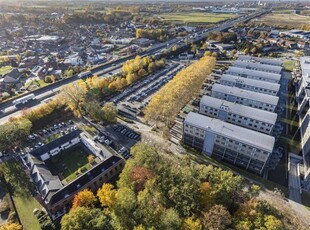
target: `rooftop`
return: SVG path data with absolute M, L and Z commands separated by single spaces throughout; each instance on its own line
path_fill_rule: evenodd
M 231 102 L 230 102 L 216 98 L 204 95 L 199 103 L 213 108 L 220 109 L 221 106 L 224 106 L 228 108 L 227 112 L 240 115 L 246 117 L 256 120 L 271 124 L 275 124 L 277 119 L 277 115 L 278 114 L 267 111 L 258 109 L 243 105 Z
M 268 152 L 272 152 L 274 147 L 275 139 L 274 137 L 255 131 L 235 125 L 222 121 L 218 119 L 212 118 L 196 113 L 190 112 L 187 116 L 184 123 L 187 123 L 205 130 L 228 138 L 233 139 L 248 145 L 264 150 Z
M 212 94 L 214 91 L 230 95 L 233 95 L 237 97 L 250 99 L 250 100 L 262 102 L 268 104 L 275 105 L 275 107 L 278 103 L 279 99 L 279 97 L 251 91 L 241 89 L 236 87 L 232 87 L 219 84 L 214 84 L 212 88 Z
M 238 61 L 239 60 L 244 61 L 248 61 L 256 63 L 266 64 L 271 65 L 280 66 L 282 65 L 282 61 L 279 60 L 266 58 L 254 57 L 247 55 L 239 55 Z
M 280 88 L 280 84 L 258 80 L 247 78 L 245 78 L 238 76 L 227 74 L 223 74 L 220 80 L 222 80 L 232 82 L 237 82 L 235 81 L 241 82 L 241 83 L 246 85 L 259 87 L 264 89 L 273 90 L 278 92 Z
M 278 74 L 281 73 L 282 67 L 278 66 L 264 64 L 249 62 L 238 60 L 236 60 L 233 65 L 238 67 L 247 68 L 259 69 L 264 72 L 272 71 L 278 73 Z
M 266 79 L 270 79 L 277 82 L 280 80 L 281 76 L 280 74 L 271 73 L 260 71 L 247 69 L 239 67 L 234 66 L 230 66 L 228 70 L 227 71 L 228 74 L 234 74 L 232 75 L 239 74 L 243 74 L 247 76 L 249 76 L 261 78 Z

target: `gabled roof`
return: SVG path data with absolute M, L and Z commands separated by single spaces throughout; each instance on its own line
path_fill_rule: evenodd
M 8 76 L 16 80 L 20 78 L 23 74 L 16 68 L 13 68 L 10 72 L 5 75 Z

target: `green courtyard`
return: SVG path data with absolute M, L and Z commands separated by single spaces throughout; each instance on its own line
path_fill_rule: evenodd
M 81 148 L 76 148 L 78 149 L 69 150 L 59 154 L 55 156 L 46 162 L 47 165 L 53 175 L 58 175 L 60 178 L 60 180 L 64 180 L 69 183 L 70 182 L 86 171 L 91 168 L 91 165 L 90 165 L 87 157 L 90 156 Z

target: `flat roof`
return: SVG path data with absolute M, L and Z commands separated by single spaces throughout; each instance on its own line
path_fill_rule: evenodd
M 268 152 L 272 152 L 274 147 L 275 139 L 274 137 L 255 131 L 235 125 L 225 122 L 215 118 L 211 118 L 197 113 L 190 112 L 185 119 L 184 123 L 186 123 L 213 133 L 236 140 L 245 144 L 264 150 Z
M 227 74 L 223 74 L 220 80 L 228 81 L 230 82 L 234 82 L 234 84 L 237 80 L 243 82 L 241 83 L 246 85 L 253 86 L 254 86 L 265 89 L 277 91 L 278 92 L 280 88 L 280 84 L 276 83 L 268 82 L 265 81 L 248 78 L 245 78 L 238 76 Z
M 278 74 L 281 73 L 282 67 L 271 65 L 257 63 L 249 62 L 238 60 L 236 60 L 233 65 L 238 67 L 247 68 L 260 69 L 260 70 L 265 72 L 272 71 L 278 73 Z
M 274 105 L 276 106 L 278 104 L 279 98 L 276 96 L 269 95 L 261 93 L 251 91 L 242 89 L 236 87 L 232 87 L 224 85 L 218 84 L 214 84 L 212 88 L 212 93 L 214 91 L 230 95 L 233 95 L 237 97 L 246 98 L 255 101 L 263 102 L 264 103 Z
M 243 74 L 247 76 L 258 77 L 266 79 L 270 79 L 279 82 L 280 78 L 281 80 L 281 76 L 280 74 L 264 72 L 263 71 L 253 70 L 243 68 L 234 66 L 230 66 L 226 72 L 229 74 Z
M 277 119 L 277 114 L 272 112 L 267 111 L 239 104 L 216 98 L 204 95 L 201 99 L 200 104 L 202 105 L 206 105 L 213 108 L 218 109 L 222 106 L 228 107 L 228 108 L 227 112 L 243 116 L 252 119 L 260 121 L 271 124 L 275 124 Z
M 310 81 L 307 79 L 310 79 L 310 56 L 303 56 L 305 57 L 300 57 L 300 64 L 302 72 L 302 76 L 306 81 Z
M 259 57 L 255 57 L 247 55 L 239 55 L 238 60 L 245 61 L 250 61 L 256 63 L 254 62 L 258 63 L 271 65 L 280 66 L 282 65 L 282 61 L 281 61 L 277 59 L 263 58 Z

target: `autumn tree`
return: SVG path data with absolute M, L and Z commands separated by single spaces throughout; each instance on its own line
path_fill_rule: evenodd
M 16 223 L 9 223 L 11 222 L 7 223 L 3 225 L 0 226 L 0 230 L 22 230 L 23 228 L 22 226 Z
M 107 104 L 106 102 L 102 108 L 103 116 L 103 121 L 107 122 L 108 123 L 115 123 L 117 119 L 117 114 L 118 112 L 116 108 L 113 103 L 108 102 Z
M 117 192 L 114 188 L 114 186 L 108 183 L 104 183 L 102 187 L 98 190 L 97 195 L 98 198 L 101 204 L 101 206 L 105 208 L 105 207 L 112 208 L 115 203 L 116 199 Z
M 82 117 L 84 114 L 84 107 L 86 102 L 85 97 L 88 90 L 87 84 L 82 80 L 78 80 L 77 82 L 69 84 L 61 88 L 61 97 L 62 99 L 65 103 L 72 111 L 77 117 Z
M 93 193 L 88 189 L 85 189 L 77 193 L 74 197 L 73 202 L 72 209 L 74 209 L 78 207 L 93 207 L 95 203 L 97 200 Z
M 187 218 L 186 218 L 183 223 L 181 229 L 184 230 L 202 230 L 202 225 L 199 219 L 195 219 L 191 217 Z
M 206 213 L 204 214 L 203 219 L 203 224 L 206 230 L 207 229 L 226 229 L 231 223 L 231 216 L 227 209 L 221 205 L 215 205 Z

